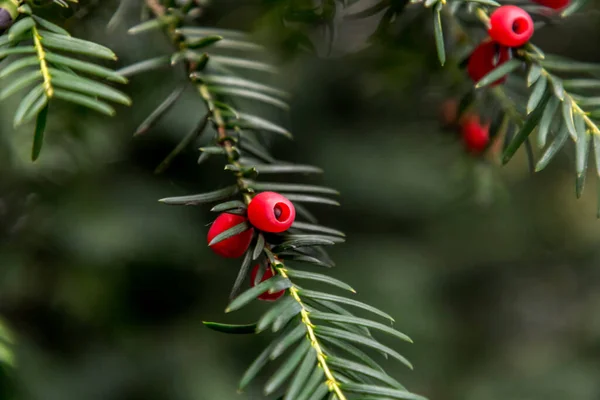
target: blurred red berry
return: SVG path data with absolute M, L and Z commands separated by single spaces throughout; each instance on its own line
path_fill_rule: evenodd
M 290 228 L 295 219 L 296 213 L 295 208 L 291 201 L 280 194 L 273 192 L 263 192 L 256 195 L 252 200 L 248 206 L 248 217 L 251 224 L 259 230 L 271 233 L 278 233 L 283 232 Z
M 509 49 L 492 41 L 486 41 L 477 46 L 469 58 L 467 66 L 467 72 L 473 81 L 477 82 L 498 66 L 508 61 L 510 57 Z M 491 84 L 491 86 L 495 86 L 504 82 L 507 77 L 505 76 Z
M 467 116 L 461 124 L 461 131 L 464 144 L 467 150 L 468 151 L 475 154 L 480 154 L 486 149 L 490 141 L 489 132 L 489 124 L 483 125 L 478 116 Z
M 559 10 L 565 8 L 570 2 L 570 0 L 532 0 L 535 2 L 539 4 L 555 10 Z
M 266 292 L 257 297 L 259 299 L 265 301 L 276 301 L 285 294 L 285 290 L 281 290 L 281 291 L 273 293 Z M 270 265 L 266 270 L 263 276 L 260 281 L 261 282 L 265 281 L 273 277 L 274 273 L 272 268 Z M 260 267 L 257 263 L 254 267 L 251 273 L 251 286 L 254 287 L 255 285 L 255 281 Z
M 226 258 L 237 258 L 242 256 L 248 248 L 251 242 L 253 234 L 253 229 L 252 228 L 210 246 L 215 253 Z M 247 220 L 245 217 L 239 215 L 227 213 L 221 213 L 216 219 L 211 226 L 208 232 L 207 238 L 208 244 L 219 234 Z
M 440 116 L 441 124 L 445 127 L 449 127 L 455 125 L 457 121 L 457 117 L 458 107 L 459 104 L 457 100 L 453 98 L 451 98 L 444 101 L 441 105 L 440 112 Z
M 491 14 L 490 21 L 490 27 L 488 32 L 491 38 L 496 42 L 505 46 L 512 47 L 519 47 L 523 45 L 532 37 L 534 30 L 534 25 L 531 16 L 524 10 L 519 7 L 511 5 L 506 5 L 498 8 Z

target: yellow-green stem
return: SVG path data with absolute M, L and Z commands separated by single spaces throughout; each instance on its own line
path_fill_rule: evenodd
M 42 45 L 42 38 L 39 34 L 37 27 L 34 26 L 32 30 L 33 34 L 33 39 L 38 58 L 43 79 L 44 90 L 47 97 L 49 98 L 53 97 L 54 91 L 51 81 L 51 77 L 48 66 L 46 58 L 46 54 L 44 49 Z
M 316 354 L 319 365 L 322 369 L 326 378 L 326 383 L 329 389 L 329 391 L 335 393 L 339 400 L 346 400 L 346 398 L 340 387 L 340 383 L 333 374 L 326 361 L 327 356 L 325 354 L 316 336 L 313 325 L 310 319 L 309 312 L 306 308 L 299 295 L 298 290 L 294 285 L 289 290 L 291 296 L 301 307 L 300 313 L 302 321 L 306 328 L 311 345 Z M 275 266 L 279 274 L 284 278 L 289 279 L 284 265 L 282 263 L 281 266 Z

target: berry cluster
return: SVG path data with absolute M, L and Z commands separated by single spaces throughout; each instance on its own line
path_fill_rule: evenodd
M 526 44 L 532 36 L 534 31 L 534 25 L 531 16 L 524 10 L 516 6 L 510 5 L 498 7 L 490 16 L 488 33 L 490 37 L 479 45 L 470 56 L 467 67 L 467 72 L 473 81 L 477 82 L 498 66 L 504 63 L 510 59 L 510 48 L 520 47 Z M 499 85 L 505 81 L 507 77 L 503 77 L 494 82 L 492 86 Z
M 296 216 L 295 207 L 290 200 L 278 193 L 272 192 L 263 192 L 254 196 L 248 205 L 246 215 L 241 215 L 224 212 L 217 217 L 208 231 L 207 240 L 211 249 L 217 254 L 226 258 L 239 258 L 247 251 L 252 241 L 255 229 L 267 233 L 281 233 L 291 228 Z M 218 242 L 214 244 L 210 244 L 217 236 L 228 230 L 245 222 L 250 224 L 250 228 Z M 284 291 L 273 293 L 264 293 L 258 298 L 267 301 L 275 301 L 283 295 Z M 274 276 L 274 272 L 269 265 L 260 281 L 264 281 Z M 256 264 L 251 275 L 251 285 L 255 286 L 258 272 L 260 268 Z
M 506 5 L 497 8 L 490 16 L 488 33 L 490 38 L 481 43 L 473 52 L 469 58 L 467 66 L 467 72 L 473 81 L 477 82 L 497 67 L 510 59 L 511 53 L 510 49 L 524 46 L 530 39 L 534 32 L 534 23 L 530 15 L 522 8 L 512 5 Z M 563 9 L 569 4 L 569 0 L 533 0 L 537 3 L 555 10 Z M 495 86 L 501 84 L 505 81 L 507 77 L 502 77 L 490 85 Z

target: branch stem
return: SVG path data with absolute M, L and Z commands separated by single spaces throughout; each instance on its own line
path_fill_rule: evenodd
M 315 334 L 314 325 L 311 321 L 309 316 L 310 312 L 306 308 L 299 295 L 298 290 L 294 285 L 289 290 L 291 296 L 301 307 L 300 315 L 303 323 L 307 330 L 308 337 L 317 357 L 317 360 L 324 373 L 327 380 L 326 383 L 330 392 L 334 392 L 338 399 L 339 400 L 348 400 L 340 388 L 340 383 L 333 374 L 326 360 L 327 357 L 324 352 Z M 281 266 L 274 266 L 282 277 L 288 279 L 289 278 L 286 272 L 285 265 L 281 264 Z
M 42 38 L 39 33 L 35 25 L 32 29 L 34 46 L 36 50 L 38 58 L 43 79 L 44 90 L 47 97 L 49 98 L 53 97 L 54 91 L 51 81 L 51 77 L 48 66 L 46 58 L 46 54 L 42 44 Z
M 212 119 L 216 127 L 218 141 L 225 151 L 228 159 L 228 163 L 237 166 L 239 172 L 235 173 L 238 187 L 243 194 L 244 202 L 248 205 L 252 199 L 252 194 L 247 191 L 248 187 L 243 175 L 243 169 L 241 164 L 237 160 L 237 156 L 236 151 L 232 143 L 228 138 L 227 127 L 221 111 L 215 104 L 213 96 L 208 87 L 204 84 L 198 84 L 197 87 L 200 95 L 205 103 L 208 110 L 207 118 Z M 334 375 L 327 362 L 327 357 L 315 333 L 315 327 L 310 319 L 309 312 L 299 295 L 297 288 L 292 285 L 289 289 L 290 296 L 300 305 L 301 309 L 300 313 L 302 324 L 305 326 L 310 344 L 316 354 L 318 364 L 323 371 L 326 378 L 326 383 L 330 392 L 334 393 L 338 400 L 348 400 L 341 388 L 341 384 Z M 157 18 L 165 15 L 166 11 L 164 7 L 156 0 L 145 0 L 146 4 Z M 284 278 L 289 279 L 284 263 L 278 260 L 276 264 L 271 266 Z M 176 47 L 181 49 L 183 42 L 181 38 L 174 34 L 173 28 L 170 28 L 168 32 Z M 188 63 L 187 68 L 189 74 L 196 68 L 195 64 Z M 270 252 L 269 244 L 265 244 L 265 252 Z

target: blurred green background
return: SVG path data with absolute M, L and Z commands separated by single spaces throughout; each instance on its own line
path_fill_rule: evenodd
M 330 251 L 338 266 L 330 274 L 355 286 L 361 299 L 394 315 L 397 328 L 415 339 L 415 345 L 392 343 L 416 365 L 414 373 L 393 362 L 384 362 L 390 373 L 413 391 L 437 400 L 598 400 L 600 396 L 600 223 L 595 219 L 596 183 L 592 172 L 583 199 L 574 199 L 574 159 L 565 151 L 544 172 L 530 177 L 522 150 L 506 168 L 465 155 L 455 134 L 442 130 L 437 119 L 441 102 L 469 86 L 453 59 L 446 70 L 439 68 L 431 35 L 430 15 L 416 6 L 391 26 L 387 39 L 365 46 L 378 20 L 340 20 L 331 55 L 322 46 L 323 29 L 304 30 L 316 41 L 318 56 L 295 51 L 295 28 L 279 24 L 277 1 L 218 1 L 205 10 L 201 23 L 257 32 L 283 70 L 273 81 L 293 93 L 291 113 L 279 120 L 296 135 L 293 143 L 277 139 L 272 143 L 276 157 L 324 167 L 326 175 L 308 180 L 338 188 L 342 193 L 340 209 L 312 207 L 325 224 L 346 231 L 349 240 Z M 166 69 L 135 77 L 126 89 L 135 100 L 132 109 L 120 108 L 116 119 L 106 119 L 84 109 L 52 105 L 45 147 L 37 163 L 28 161 L 33 127 L 13 131 L 11 124 L 17 98 L 2 102 L 0 124 L 0 313 L 17 333 L 16 372 L 0 372 L 0 400 L 14 389 L 18 400 L 218 400 L 263 398 L 258 383 L 242 394 L 236 394 L 237 380 L 270 338 L 262 336 L 227 336 L 203 328 L 202 320 L 250 323 L 267 305 L 256 304 L 249 310 L 223 315 L 239 261 L 222 260 L 207 249 L 205 236 L 212 217 L 206 207 L 170 207 L 157 203 L 158 198 L 211 190 L 229 182 L 220 159 L 197 167 L 197 145 L 184 152 L 164 175 L 152 174 L 155 167 L 206 112 L 191 86 L 161 123 L 143 137 L 131 139 L 136 126 L 185 78 L 183 71 Z M 119 66 L 171 51 L 169 42 L 158 32 L 138 37 L 127 36 L 126 28 L 139 22 L 139 1 L 131 1 L 125 22 L 110 33 L 104 30 L 117 2 L 84 2 L 69 27 L 75 34 L 109 45 L 120 55 Z M 547 50 L 589 61 L 600 61 L 593 43 L 600 39 L 600 19 L 592 4 L 586 14 L 536 33 L 535 42 Z M 196 144 L 207 142 L 209 131 Z

